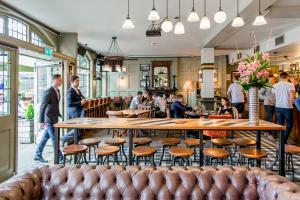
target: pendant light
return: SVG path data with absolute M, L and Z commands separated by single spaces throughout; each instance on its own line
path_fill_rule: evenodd
M 220 23 L 226 22 L 225 21 L 227 17 L 227 15 L 222 9 L 222 0 L 220 0 L 219 3 L 219 10 L 215 13 L 214 18 L 215 22 Z
M 185 32 L 184 26 L 182 22 L 181 21 L 180 8 L 181 4 L 180 6 L 180 0 L 179 1 L 179 15 L 178 20 L 175 26 L 174 30 L 174 34 L 184 34 Z
M 199 17 L 195 9 L 194 4 L 194 0 L 193 1 L 193 5 L 192 10 L 189 15 L 187 19 L 188 22 L 195 22 L 199 21 Z
M 155 7 L 155 3 L 154 0 L 153 1 L 153 7 L 149 14 L 148 19 L 148 20 L 152 21 L 156 21 L 160 19 L 160 17 Z
M 200 29 L 210 29 L 211 25 L 210 26 L 210 21 L 206 14 L 206 0 L 204 0 L 204 15 L 201 20 L 200 25 Z
M 127 9 L 128 13 L 127 11 L 127 17 L 124 22 L 122 26 L 122 28 L 127 29 L 134 29 L 135 27 L 129 15 L 129 0 L 128 1 L 128 11 Z
M 267 21 L 265 19 L 263 14 L 262 16 L 261 7 L 261 0 L 259 0 L 259 14 L 256 18 L 253 24 L 254 26 L 258 26 L 267 24 Z
M 243 19 L 240 15 L 239 10 L 239 0 L 237 0 L 237 15 L 234 19 L 232 23 L 232 26 L 235 27 L 240 27 L 244 25 L 244 23 Z
M 170 32 L 173 28 L 173 23 L 169 20 L 168 11 L 168 0 L 166 0 L 166 17 L 161 26 L 161 29 L 165 32 Z

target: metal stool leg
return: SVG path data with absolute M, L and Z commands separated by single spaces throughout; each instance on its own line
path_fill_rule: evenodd
M 127 165 L 127 158 L 126 154 L 124 150 L 124 146 L 122 143 L 121 148 L 122 153 L 120 154 L 123 154 L 125 158 L 125 165 Z M 123 159 L 122 162 L 123 164 Z
M 163 145 L 160 159 L 159 164 L 160 167 L 164 156 L 165 150 L 165 145 Z

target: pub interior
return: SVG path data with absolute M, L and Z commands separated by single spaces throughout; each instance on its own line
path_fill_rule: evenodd
M 64 0 L 38 1 L 0 0 L 0 194 L 0 200 L 51 199 L 163 199 L 207 199 L 211 200 L 228 199 L 300 200 L 300 0 L 110 0 L 70 1 Z

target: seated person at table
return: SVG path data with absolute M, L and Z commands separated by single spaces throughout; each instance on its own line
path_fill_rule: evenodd
M 232 114 L 232 108 L 230 107 L 230 103 L 228 98 L 224 97 L 222 97 L 221 100 L 221 105 L 218 111 L 218 114 L 221 115 L 228 114 Z
M 148 106 L 152 106 L 152 101 L 150 97 L 148 92 L 146 91 L 144 91 L 142 96 L 142 100 L 141 100 L 143 105 Z
M 176 99 L 175 100 L 175 95 L 174 94 L 170 94 L 170 95 L 167 99 L 168 104 L 169 103 L 173 103 Z
M 171 114 L 172 118 L 184 118 L 184 113 L 187 109 L 187 108 L 184 104 L 184 98 L 182 94 L 178 94 L 177 96 L 177 100 L 172 103 L 171 108 Z
M 154 111 L 155 109 L 155 118 L 165 118 L 166 116 L 166 102 L 162 97 L 158 96 L 155 94 L 152 95 L 152 96 Z
M 136 95 L 132 100 L 130 105 L 130 109 L 132 109 L 137 110 L 138 108 L 138 106 L 141 102 L 143 93 L 140 91 L 138 91 L 137 93 L 137 97 Z

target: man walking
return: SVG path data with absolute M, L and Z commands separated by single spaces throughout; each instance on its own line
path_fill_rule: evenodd
M 40 108 L 39 121 L 40 124 L 42 129 L 45 128 L 45 130 L 42 138 L 36 149 L 34 160 L 41 162 L 49 162 L 46 160 L 44 160 L 43 156 L 42 156 L 44 148 L 49 138 L 51 137 L 53 149 L 55 145 L 55 138 L 54 129 L 53 125 L 56 124 L 61 116 L 59 109 L 59 103 L 61 98 L 60 95 L 59 87 L 61 87 L 63 80 L 60 74 L 55 74 L 52 76 L 52 80 L 53 84 L 49 89 L 45 91 Z M 62 155 L 60 151 L 59 154 L 59 159 L 62 160 Z
M 280 81 L 277 83 L 273 85 L 272 93 L 273 92 L 274 93 L 276 102 L 275 107 L 275 111 L 277 115 L 277 120 L 278 124 L 282 125 L 286 124 L 285 137 L 285 143 L 287 143 L 288 139 L 289 136 L 293 127 L 293 102 L 295 95 L 295 86 L 291 83 L 288 82 L 288 75 L 285 71 L 280 74 Z
M 234 82 L 229 86 L 227 93 L 228 98 L 231 99 L 232 106 L 233 106 L 237 109 L 239 114 L 239 118 L 242 118 L 243 112 L 244 114 L 244 109 L 245 95 L 244 91 L 242 87 L 239 83 L 238 80 L 240 77 L 237 73 L 234 78 Z
M 70 80 L 71 86 L 67 91 L 66 95 L 67 111 L 68 119 L 76 118 L 80 118 L 84 117 L 84 105 L 86 101 L 85 97 L 84 97 L 79 89 L 79 87 L 80 81 L 78 76 L 71 76 Z M 74 139 L 75 130 L 74 129 L 69 132 L 69 133 L 64 136 L 63 136 L 61 140 L 63 145 L 67 142 L 68 143 L 73 141 Z M 82 133 L 80 130 L 78 134 L 79 139 Z

